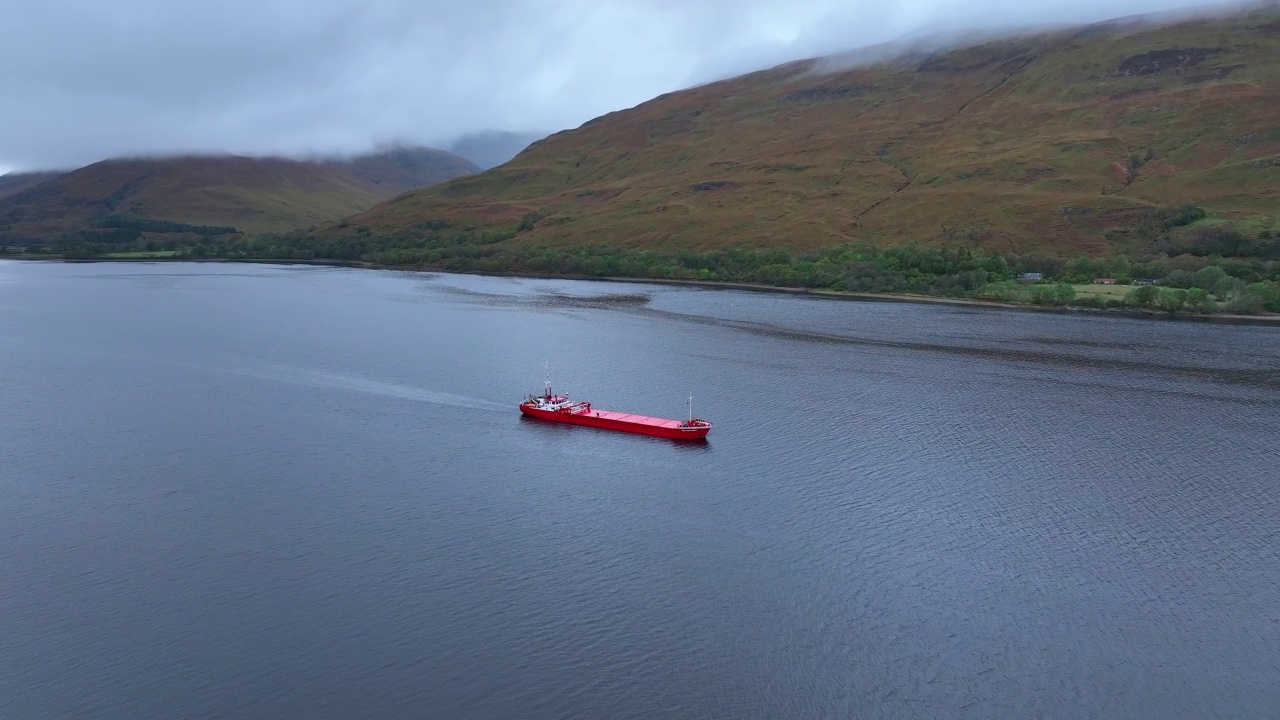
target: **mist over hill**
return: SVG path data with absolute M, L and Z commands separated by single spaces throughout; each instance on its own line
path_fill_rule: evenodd
M 451 143 L 448 147 L 449 151 L 473 161 L 483 169 L 489 169 L 507 162 L 534 142 L 545 137 L 547 133 L 523 133 L 503 131 L 485 131 L 465 135 Z
M 324 163 L 342 169 L 365 181 L 383 195 L 389 197 L 411 189 L 427 187 L 455 177 L 481 172 L 481 167 L 476 163 L 455 153 L 443 150 L 407 145 L 395 145 L 372 152 L 345 158 L 329 159 Z

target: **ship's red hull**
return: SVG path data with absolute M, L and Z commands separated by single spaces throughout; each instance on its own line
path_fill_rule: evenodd
M 542 420 L 677 440 L 693 440 L 705 438 L 711 427 L 711 423 L 697 419 L 690 424 L 683 421 L 643 416 L 612 411 L 592 409 L 582 410 L 544 410 L 525 403 L 520 405 L 521 413 Z

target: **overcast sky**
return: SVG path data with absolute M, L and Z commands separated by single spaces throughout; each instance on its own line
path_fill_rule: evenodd
M 361 151 L 377 143 L 400 140 L 443 146 L 461 134 L 484 129 L 554 131 L 692 84 L 798 59 L 889 41 L 922 28 L 938 31 L 1089 21 L 1187 6 L 1189 0 L 783 0 L 205 0 L 7 0 L 0 4 L 0 170 L 71 167 L 122 154 L 217 151 L 253 154 Z

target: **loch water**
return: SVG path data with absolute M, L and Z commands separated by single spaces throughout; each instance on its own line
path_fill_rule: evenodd
M 1280 718 L 1280 329 L 883 302 L 844 302 L 786 295 L 652 285 L 237 264 L 71 264 L 0 262 L 0 718 Z M 681 418 L 691 392 L 694 413 L 716 423 L 706 444 L 686 444 L 521 419 L 516 403 L 541 388 L 546 360 L 556 389 L 604 408 Z

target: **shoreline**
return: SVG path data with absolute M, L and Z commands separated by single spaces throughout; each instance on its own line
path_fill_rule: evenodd
M 187 262 L 200 263 L 239 263 L 277 265 L 299 265 L 427 273 L 505 277 L 521 279 L 552 279 L 677 286 L 781 294 L 830 300 L 927 304 L 991 310 L 1064 314 L 1083 314 L 1153 320 L 1198 322 L 1214 324 L 1280 326 L 1280 314 L 1262 315 L 1171 313 L 1136 308 L 1116 309 L 1041 306 L 961 298 L 885 293 L 869 293 L 776 286 L 753 283 L 680 279 L 585 276 L 560 273 L 470 271 L 466 272 L 410 267 L 389 266 L 355 260 L 231 258 L 181 258 L 159 257 L 73 259 L 29 256 L 0 256 L 0 260 L 35 261 L 70 263 L 155 263 Z

